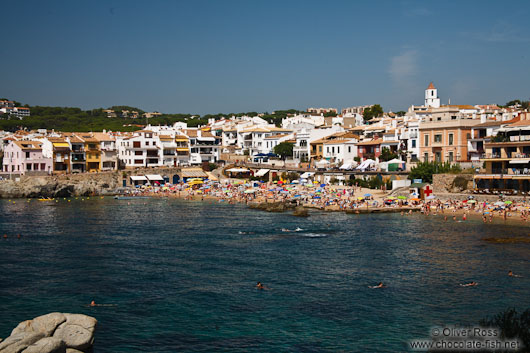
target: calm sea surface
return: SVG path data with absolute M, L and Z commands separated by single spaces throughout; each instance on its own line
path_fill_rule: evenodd
M 308 219 L 253 210 L 240 205 L 213 204 L 169 199 L 125 200 L 82 198 L 69 202 L 0 201 L 0 235 L 7 234 L 9 239 L 0 238 L 0 336 L 5 338 L 20 321 L 54 311 L 83 313 L 98 318 L 95 352 L 248 352 L 388 352 L 405 351 L 407 341 L 414 338 L 427 338 L 432 325 L 473 324 L 511 306 L 523 310 L 530 306 L 530 244 L 493 245 L 482 241 L 483 237 L 528 235 L 530 226 L 484 225 L 479 221 L 456 222 L 418 215 L 351 215 L 315 212 Z M 117 307 L 86 307 L 91 300 Z M 478 281 L 478 287 L 462 288 L 458 283 Z M 258 280 L 271 289 L 261 292 L 254 288 Z M 506 275 L 509 269 L 525 277 L 512 279 Z M 389 286 L 384 289 L 368 289 L 381 281 Z M 287 233 L 280 228 L 294 229 L 299 227 L 304 231 Z

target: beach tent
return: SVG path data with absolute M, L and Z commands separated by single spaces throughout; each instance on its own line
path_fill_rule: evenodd
M 375 161 L 371 159 L 368 159 L 364 161 L 358 166 L 355 168 L 358 170 L 364 171 L 372 166 L 375 166 L 376 162 Z
M 263 176 L 268 173 L 270 169 L 259 169 L 258 171 L 254 173 L 255 178 L 256 177 L 260 177 Z
M 339 167 L 339 169 L 344 170 L 350 170 L 354 169 L 357 165 L 357 162 L 353 161 L 345 161 L 341 167 Z

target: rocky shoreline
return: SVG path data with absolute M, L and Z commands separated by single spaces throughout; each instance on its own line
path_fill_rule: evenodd
M 119 192 L 120 187 L 116 173 L 109 173 L 107 174 L 99 174 L 78 176 L 74 175 L 66 176 L 60 176 L 26 177 L 22 178 L 18 181 L 12 180 L 4 180 L 0 181 L 0 198 L 34 198 L 47 197 L 51 198 L 56 197 L 87 196 L 100 196 L 113 195 Z
M 0 338 L 0 353 L 88 353 L 93 352 L 94 336 L 97 323 L 96 319 L 86 315 L 54 312 L 21 322 L 13 330 L 10 336 L 2 341 Z

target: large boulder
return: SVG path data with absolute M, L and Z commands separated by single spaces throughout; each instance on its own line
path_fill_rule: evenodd
M 51 336 L 59 325 L 66 321 L 66 318 L 63 314 L 55 312 L 40 316 L 34 319 L 21 322 L 11 333 L 11 336 L 21 332 L 39 332 L 43 333 L 46 337 Z
M 21 353 L 24 349 L 45 337 L 42 333 L 31 332 L 27 333 L 25 332 L 21 332 L 11 336 L 5 339 L 0 345 L 0 353 Z
M 10 336 L 3 341 L 0 338 L 0 353 L 65 353 L 69 347 L 72 353 L 79 352 L 91 351 L 94 341 L 94 334 L 97 323 L 96 319 L 85 315 L 77 314 L 49 313 L 30 320 L 24 321 L 17 325 L 12 331 Z
M 22 353 L 66 353 L 66 346 L 65 342 L 59 339 L 52 337 L 46 337 L 41 339 L 35 343 L 27 347 Z
M 86 349 L 93 345 L 94 341 L 94 334 L 97 323 L 97 320 L 89 316 L 78 314 L 65 314 L 66 318 L 66 322 L 62 323 L 53 334 L 52 336 L 60 339 L 65 342 L 67 347 L 82 350 Z
M 301 206 L 298 206 L 294 209 L 293 214 L 294 216 L 301 217 L 307 217 L 309 216 L 309 212 L 308 211 L 305 207 Z

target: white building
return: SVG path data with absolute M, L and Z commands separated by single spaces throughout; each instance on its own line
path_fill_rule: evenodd
M 117 139 L 118 151 L 118 158 L 127 168 L 136 167 L 154 167 L 161 166 L 163 161 L 162 151 L 163 151 L 160 140 L 152 130 L 140 130 L 132 133 L 132 136 L 126 137 L 120 137 Z

